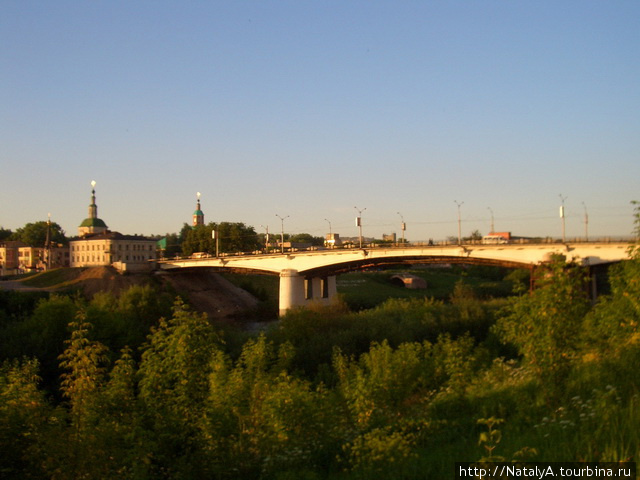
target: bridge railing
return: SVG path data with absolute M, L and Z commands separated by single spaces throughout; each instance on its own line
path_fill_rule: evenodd
M 398 248 L 434 248 L 459 245 L 457 241 L 447 240 L 438 241 L 398 242 L 393 243 L 385 242 L 372 242 L 363 244 L 363 249 Z M 480 240 L 467 240 L 462 242 L 460 246 L 493 246 L 562 244 L 562 240 L 554 237 L 547 237 L 543 238 L 515 238 L 502 243 L 487 243 Z M 346 243 L 342 245 L 322 247 L 316 246 L 304 248 L 288 247 L 284 249 L 284 255 L 298 252 L 320 252 L 354 250 L 360 249 L 359 244 L 351 243 Z M 581 244 L 633 243 L 635 239 L 631 237 L 603 237 L 586 239 L 579 237 L 566 239 L 564 243 Z M 224 258 L 242 256 L 275 256 L 283 254 L 281 247 L 274 247 L 267 250 L 257 250 L 249 252 L 220 253 L 219 257 Z M 160 261 L 185 259 L 194 260 L 205 260 L 216 258 L 215 254 L 204 252 L 197 252 L 190 256 L 178 256 L 171 258 L 159 258 Z

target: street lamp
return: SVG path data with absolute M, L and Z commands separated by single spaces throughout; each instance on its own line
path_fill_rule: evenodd
M 266 229 L 265 242 L 265 253 L 269 253 L 268 246 L 269 248 L 269 228 L 268 224 L 265 228 L 265 226 L 261 225 L 261 227 Z
M 284 220 L 287 218 L 289 218 L 289 215 L 282 217 L 280 215 L 276 214 L 276 217 L 280 218 L 281 222 L 281 253 L 285 254 L 284 253 Z
M 397 212 L 398 214 L 401 218 L 402 241 L 403 246 L 405 242 L 405 236 L 406 224 L 402 215 L 400 212 Z
M 492 234 L 495 232 L 494 223 L 494 218 L 493 209 L 492 211 L 491 207 L 487 207 L 490 212 L 491 216 L 491 221 L 490 234 Z
M 582 204 L 584 208 L 584 213 L 585 233 L 585 241 L 587 242 L 589 241 L 588 226 L 588 217 L 587 208 L 585 202 L 582 202 Z
M 212 238 L 215 242 L 215 257 L 218 258 L 219 256 L 219 240 L 218 229 L 218 225 L 216 224 L 213 228 L 211 232 Z
M 569 197 L 565 197 L 561 194 L 559 194 L 559 196 L 561 200 L 561 204 L 559 212 L 562 223 L 562 242 L 565 243 L 565 214 L 564 201 Z
M 358 213 L 358 215 L 356 218 L 356 224 L 359 228 L 359 245 L 361 249 L 362 247 L 362 222 L 361 215 L 366 209 L 367 208 L 361 209 L 361 210 L 354 206 L 354 210 L 355 208 Z
M 461 218 L 460 207 L 465 203 L 463 202 L 459 202 L 455 200 L 454 199 L 454 203 L 456 203 L 458 210 L 458 241 L 459 245 L 462 243 L 461 238 Z

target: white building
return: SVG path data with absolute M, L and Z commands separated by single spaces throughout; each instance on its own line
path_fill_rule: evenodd
M 118 232 L 109 231 L 104 221 L 97 217 L 97 207 L 95 199 L 95 188 L 93 188 L 91 200 L 89 207 L 89 217 L 84 220 L 79 227 L 80 238 L 70 241 L 70 267 L 112 266 L 121 271 L 142 271 L 151 269 L 156 258 L 156 241 L 142 236 L 134 235 L 124 235 Z M 91 187 L 95 187 L 94 181 Z

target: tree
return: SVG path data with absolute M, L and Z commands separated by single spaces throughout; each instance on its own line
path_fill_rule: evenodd
M 600 344 L 600 348 L 608 353 L 622 350 L 636 342 L 640 331 L 640 203 L 632 202 L 635 208 L 634 222 L 637 241 L 629 250 L 629 259 L 612 266 L 609 270 L 609 279 L 611 287 L 611 294 L 604 298 L 600 298 L 592 316 L 589 318 L 590 324 L 584 335 L 591 344 Z
M 189 233 L 193 228 L 193 227 L 186 223 L 183 223 L 183 225 L 178 235 L 178 243 L 181 244 L 185 241 Z
M 139 398 L 148 418 L 148 424 L 154 433 L 154 463 L 150 478 L 157 478 L 162 471 L 164 478 L 211 478 L 201 470 L 203 462 L 199 460 L 204 442 L 199 427 L 203 414 L 204 404 L 209 392 L 208 378 L 210 359 L 217 348 L 220 339 L 205 315 L 194 312 L 179 299 L 174 303 L 173 316 L 169 320 L 161 319 L 157 328 L 153 328 L 147 343 L 143 348 L 142 358 L 138 372 L 139 382 Z M 177 472 L 183 472 L 186 477 L 178 477 Z
M 0 241 L 6 240 L 7 239 L 11 236 L 13 232 L 9 229 L 6 229 L 2 227 L 0 227 Z
M 482 240 L 482 234 L 478 231 L 480 230 L 474 230 L 468 237 L 464 237 L 463 240 L 468 241 L 478 241 Z
M 0 365 L 0 446 L 0 472 L 4 479 L 45 478 L 41 469 L 40 459 L 37 454 L 42 440 L 43 432 L 46 427 L 51 408 L 47 403 L 43 392 L 38 389 L 38 360 L 24 359 L 20 360 L 7 361 Z
M 211 254 L 216 254 L 216 239 L 213 238 L 212 233 L 215 229 L 216 233 L 219 253 L 246 252 L 250 252 L 261 248 L 261 244 L 259 240 L 258 236 L 253 227 L 248 227 L 244 223 L 236 222 L 222 222 L 218 224 L 212 222 L 206 225 L 197 226 L 192 228 L 188 231 L 182 244 L 182 250 L 184 255 L 190 255 L 196 252 L 205 252 Z
M 100 459 L 105 456 L 101 448 L 96 448 L 100 441 L 100 436 L 95 428 L 101 416 L 99 407 L 101 391 L 105 382 L 108 362 L 108 349 L 103 345 L 87 338 L 92 325 L 86 322 L 84 312 L 79 311 L 75 322 L 70 323 L 71 338 L 66 341 L 67 347 L 60 357 L 60 367 L 66 371 L 62 376 L 61 388 L 63 395 L 69 402 L 70 423 L 64 456 L 55 460 L 58 464 L 55 468 L 57 478 L 96 478 L 95 471 L 101 468 Z
M 23 227 L 18 229 L 11 235 L 10 239 L 20 241 L 32 247 L 44 247 L 47 239 L 47 231 L 49 228 L 48 222 L 44 221 L 39 221 L 34 223 L 28 223 Z M 57 223 L 53 222 L 50 224 L 49 238 L 52 243 L 68 244 L 68 241 L 62 228 Z
M 568 263 L 562 258 L 558 258 L 548 266 L 531 295 L 523 295 L 513 300 L 497 323 L 495 328 L 498 334 L 503 340 L 516 346 L 531 370 L 536 375 L 542 386 L 548 389 L 551 396 L 559 393 L 579 352 L 585 317 L 591 307 L 586 292 L 586 272 L 582 267 Z
M 310 244 L 314 246 L 324 246 L 324 239 L 321 237 L 315 237 L 308 233 L 300 233 L 295 235 L 291 236 L 290 241 L 298 243 L 305 243 Z

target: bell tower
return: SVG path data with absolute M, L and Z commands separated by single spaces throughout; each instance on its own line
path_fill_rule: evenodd
M 89 216 L 83 221 L 79 227 L 79 235 L 84 236 L 91 234 L 101 233 L 107 230 L 107 226 L 104 221 L 98 218 L 95 190 L 96 181 L 91 181 L 92 191 L 91 202 L 88 210 Z
M 197 191 L 197 200 L 196 209 L 193 214 L 193 227 L 204 225 L 204 214 L 201 209 L 200 200 L 201 193 Z

